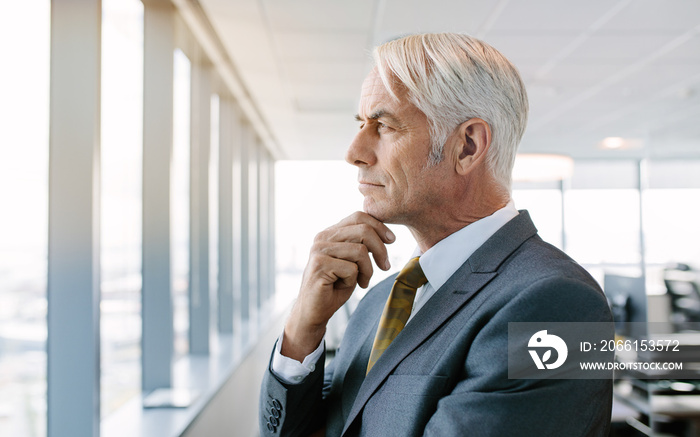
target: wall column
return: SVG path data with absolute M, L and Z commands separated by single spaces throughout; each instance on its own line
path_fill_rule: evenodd
M 49 437 L 73 436 L 82 437 L 99 436 L 100 410 L 100 323 L 100 168 L 101 0 L 64 0 L 51 2 L 50 146 L 49 163 L 48 299 L 47 381 L 47 432 Z
M 173 147 L 173 98 L 174 10 L 170 1 L 148 1 L 144 2 L 144 47 L 143 198 L 143 210 L 142 325 L 142 389 L 146 392 L 159 388 L 170 388 L 172 383 L 172 362 L 174 337 L 171 268 L 171 236 L 170 203 L 171 193 L 170 182 Z
M 190 241 L 190 281 L 189 338 L 190 354 L 209 354 L 210 315 L 209 272 L 209 182 L 211 111 L 211 88 L 209 67 L 197 61 L 192 63 L 191 126 L 191 147 L 190 151 L 191 161 L 191 187 L 190 196 L 191 200 Z
M 219 106 L 219 146 L 218 215 L 218 300 L 218 332 L 229 334 L 233 332 L 233 283 L 234 279 L 233 266 L 234 261 L 233 234 L 234 230 L 233 211 L 233 191 L 234 187 L 233 168 L 233 133 L 236 128 L 233 123 L 233 104 L 229 98 L 220 95 Z

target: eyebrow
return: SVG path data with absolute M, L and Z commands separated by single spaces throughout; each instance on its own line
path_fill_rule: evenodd
M 394 122 L 398 121 L 392 114 L 387 111 L 383 109 L 378 109 L 372 113 L 366 118 L 369 120 L 376 120 L 383 117 L 390 120 Z M 363 121 L 363 118 L 358 114 L 355 115 L 355 120 L 359 122 Z

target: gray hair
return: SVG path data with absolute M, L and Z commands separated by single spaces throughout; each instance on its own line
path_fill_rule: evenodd
M 382 82 L 394 97 L 392 84 L 396 79 L 407 88 L 410 101 L 428 117 L 432 145 L 428 165 L 435 165 L 443 159 L 444 144 L 454 129 L 462 123 L 472 118 L 481 118 L 489 124 L 492 132 L 491 146 L 486 158 L 486 162 L 497 183 L 510 190 L 512 169 L 518 145 L 526 127 L 528 110 L 528 101 L 524 85 L 516 68 L 498 51 L 482 41 L 464 34 L 441 33 L 412 35 L 385 43 L 375 48 L 374 57 Z

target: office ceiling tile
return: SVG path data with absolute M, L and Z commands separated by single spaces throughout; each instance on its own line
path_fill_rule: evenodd
M 667 51 L 659 62 L 663 62 L 667 64 L 692 64 L 697 66 L 700 62 L 700 29 L 698 29 L 695 36 L 689 39 L 683 43 Z
M 327 31 L 323 32 L 292 32 L 276 31 L 274 35 L 277 42 L 280 58 L 285 59 L 316 61 L 332 61 L 345 62 L 350 60 L 355 61 L 365 61 L 370 58 L 370 42 L 366 32 L 358 32 L 354 31 L 344 32 Z
M 292 1 L 286 0 L 260 0 L 261 7 L 265 10 L 271 28 L 278 31 L 360 31 L 368 32 L 371 27 L 375 2 L 371 0 L 337 1 L 317 0 Z
M 425 32 L 461 32 L 475 35 L 490 28 L 488 21 L 490 16 L 498 13 L 498 3 L 471 0 L 465 1 L 457 1 L 441 0 L 428 2 L 421 0 L 387 0 L 384 7 L 375 37 L 374 43 L 379 44 L 406 34 Z
M 615 8 L 618 2 L 612 2 L 607 0 L 581 1 L 539 0 L 532 0 L 528 1 L 510 1 L 492 27 L 492 32 L 521 32 L 526 31 L 536 35 L 549 34 L 554 38 L 563 35 L 576 35 L 587 29 Z
M 565 48 L 575 37 L 574 35 L 553 37 L 545 34 L 535 35 L 527 33 L 520 34 L 508 33 L 498 33 L 494 32 L 488 36 L 486 41 L 494 47 L 505 56 L 519 68 L 521 68 L 521 64 L 529 64 L 534 66 L 534 68 L 539 68 L 547 61 Z
M 620 64 L 615 62 L 581 62 L 577 60 L 568 60 L 554 66 L 551 70 L 542 75 L 535 78 L 536 83 L 543 83 L 553 87 L 564 88 L 572 87 L 576 88 L 583 87 L 592 87 L 612 76 L 620 70 Z
M 615 62 L 623 65 L 637 60 L 660 49 L 668 43 L 672 37 L 665 33 L 638 34 L 632 35 L 607 34 L 600 32 L 591 36 L 571 53 L 570 58 L 587 62 Z
M 602 30 L 618 33 L 627 33 L 631 32 L 639 34 L 649 32 L 665 32 L 674 34 L 681 30 L 693 28 L 700 24 L 700 2 L 683 0 L 635 0 L 628 3 L 623 12 L 614 17 L 603 26 Z
M 295 81 L 299 80 L 316 81 L 341 82 L 361 82 L 364 77 L 365 62 L 349 61 L 346 60 L 334 62 L 313 61 L 289 61 L 285 63 L 286 72 L 290 80 Z
M 679 64 L 673 65 L 667 64 L 660 60 L 659 62 L 636 71 L 625 78 L 623 85 L 642 92 L 655 92 L 661 89 L 677 85 L 681 83 L 688 83 L 688 86 L 697 86 L 700 73 L 700 65 L 688 64 Z

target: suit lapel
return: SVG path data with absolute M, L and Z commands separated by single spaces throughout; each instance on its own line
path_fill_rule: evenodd
M 334 378 L 339 378 L 332 385 L 342 387 L 341 396 L 342 415 L 343 419 L 348 415 L 358 392 L 365 377 L 366 368 L 373 340 L 382 311 L 396 276 L 392 275 L 374 287 L 361 301 L 353 314 L 338 351 L 339 355 L 335 358 L 337 363 L 334 373 Z
M 374 366 L 361 385 L 346 421 L 345 432 L 369 399 L 399 363 L 429 337 L 448 319 L 476 294 L 476 293 L 494 277 L 497 273 L 473 273 L 469 272 L 466 278 L 459 276 L 464 282 L 458 291 L 453 288 L 458 279 L 454 275 L 425 305 L 408 324 L 404 330 L 394 340 Z M 376 323 L 372 325 L 376 329 Z
M 526 211 L 522 211 L 519 215 L 505 225 L 475 252 L 429 300 L 387 349 L 364 380 L 345 423 L 344 434 L 358 415 L 369 399 L 400 362 L 435 332 L 498 274 L 496 270 L 507 257 L 512 253 L 526 240 L 537 233 Z M 371 327 L 357 346 L 358 352 L 368 336 L 375 331 L 384 302 L 380 302 L 380 311 L 372 311 L 372 322 L 365 324 Z
M 343 359 L 338 360 L 338 364 L 335 370 L 335 374 L 344 375 L 350 366 L 350 362 L 357 360 L 363 345 L 371 335 L 374 335 L 385 303 L 387 299 L 396 276 L 392 275 L 373 288 L 368 295 L 363 298 L 354 312 L 339 347 L 339 351 Z

